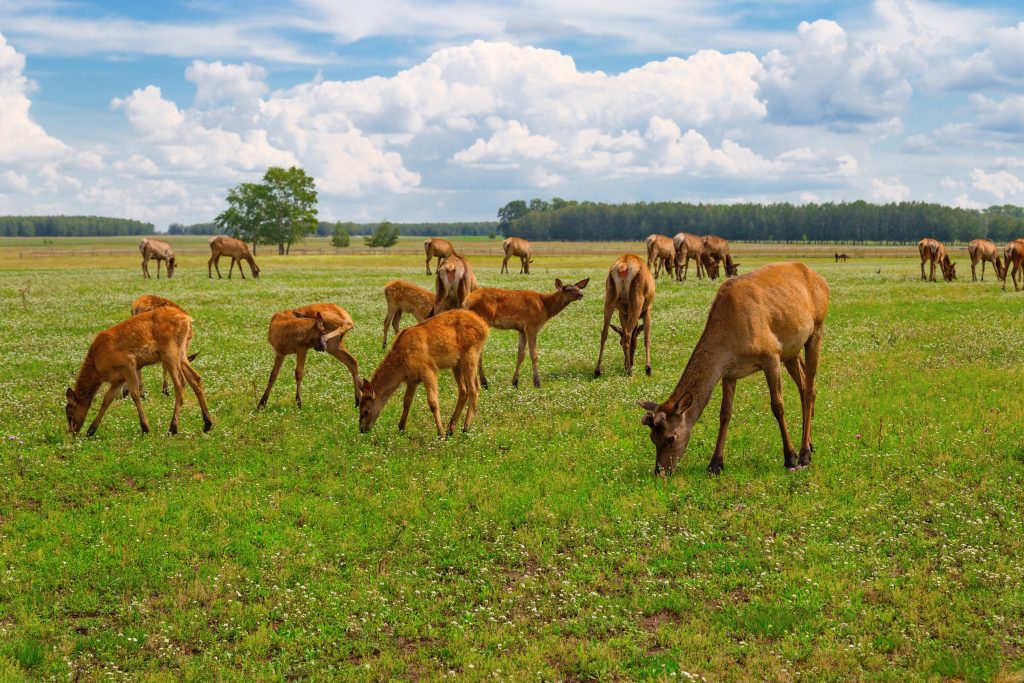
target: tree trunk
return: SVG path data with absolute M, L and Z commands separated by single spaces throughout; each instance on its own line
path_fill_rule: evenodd
M 278 249 L 279 255 L 285 255 L 285 250 L 284 243 L 279 243 L 278 245 Z
M 290 252 L 291 242 L 288 242 L 286 246 L 285 254 L 290 256 Z

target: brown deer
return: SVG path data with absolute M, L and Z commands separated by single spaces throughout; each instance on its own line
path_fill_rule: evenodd
M 87 432 L 90 437 L 95 433 L 106 411 L 123 386 L 127 385 L 138 413 L 142 432 L 148 433 L 149 425 L 142 406 L 137 368 L 160 362 L 171 376 L 175 392 L 175 403 L 169 433 L 177 433 L 183 398 L 183 386 L 186 381 L 197 397 L 204 419 L 204 433 L 212 428 L 212 420 L 207 406 L 202 380 L 188 362 L 187 345 L 192 335 L 192 318 L 176 307 L 164 306 L 131 317 L 99 333 L 92 343 L 80 369 L 73 389 L 69 388 L 66 393 L 66 414 L 70 433 L 77 434 L 83 425 L 93 400 L 101 385 L 107 382 L 110 386 L 105 394 L 98 412 Z
M 982 272 L 981 281 L 984 281 L 985 263 L 989 262 L 993 264 L 998 279 L 1001 269 L 1001 260 L 996 246 L 992 241 L 981 239 L 977 239 L 970 241 L 967 247 L 971 261 L 972 281 L 977 281 L 976 266 L 980 260 L 982 267 Z
M 534 387 L 541 387 L 538 367 L 537 336 L 546 323 L 571 303 L 583 298 L 583 290 L 589 282 L 588 278 L 573 284 L 563 284 L 559 278 L 555 280 L 555 292 L 546 293 L 524 290 L 513 290 L 490 288 L 480 288 L 471 293 L 466 300 L 464 307 L 476 313 L 492 328 L 519 331 L 518 355 L 512 382 L 513 387 L 518 387 L 520 369 L 528 344 L 532 363 Z M 481 354 L 479 376 L 482 386 L 486 388 L 487 383 Z
M 387 304 L 387 311 L 384 323 L 384 333 L 382 345 L 382 350 L 387 348 L 388 327 L 392 326 L 396 335 L 399 331 L 399 323 L 403 313 L 410 313 L 416 318 L 417 322 L 421 322 L 429 316 L 434 303 L 434 294 L 428 290 L 412 283 L 400 280 L 392 280 L 385 285 L 384 293 Z
M 295 398 L 297 407 L 301 409 L 301 386 L 307 352 L 311 349 L 318 351 L 325 351 L 343 363 L 352 375 L 354 388 L 355 404 L 359 404 L 360 380 L 357 361 L 344 346 L 344 335 L 354 327 L 352 319 L 346 310 L 332 303 L 319 303 L 278 312 L 271 317 L 267 338 L 275 353 L 275 359 L 267 386 L 256 408 L 262 409 L 266 404 L 286 356 L 296 354 L 295 376 L 296 386 Z
M 646 364 L 645 372 L 649 377 L 652 373 L 650 350 L 651 318 L 650 308 L 655 294 L 655 280 L 641 258 L 631 254 L 625 254 L 617 259 L 610 268 L 605 284 L 604 315 L 599 354 L 594 374 L 595 378 L 600 377 L 603 353 L 610 325 L 619 335 L 624 354 L 626 376 L 631 376 L 639 332 L 644 332 Z M 621 328 L 610 324 L 613 311 L 618 311 Z
M 701 238 L 690 233 L 680 232 L 673 237 L 673 243 L 675 255 L 675 278 L 679 281 L 685 280 L 688 272 L 689 259 L 694 259 L 698 279 L 702 278 L 704 273 L 703 262 L 704 252 Z
M 253 258 L 247 245 L 243 241 L 230 237 L 221 235 L 210 239 L 209 243 L 212 255 L 208 262 L 208 277 L 212 278 L 212 267 L 215 267 L 220 280 L 219 262 L 221 255 L 228 256 L 232 259 L 229 271 L 229 280 L 236 263 L 243 280 L 245 277 L 242 268 L 242 260 L 248 262 L 253 277 L 259 279 L 260 271 Z
M 649 270 L 653 265 L 654 278 L 658 277 L 662 269 L 672 275 L 672 264 L 675 259 L 675 249 L 672 238 L 663 235 L 653 234 L 646 238 L 645 243 L 647 251 L 647 266 Z
M 945 247 L 942 243 L 931 238 L 923 238 L 918 244 L 921 261 L 921 274 L 923 279 L 935 282 L 935 264 L 939 264 L 944 280 L 950 282 L 956 279 L 955 266 L 950 260 Z M 930 277 L 925 278 L 924 267 L 925 262 L 930 262 Z
M 717 264 L 724 261 L 726 270 L 726 277 L 733 277 L 738 275 L 738 268 L 741 264 L 733 262 L 729 251 L 729 242 L 723 238 L 713 235 L 706 235 L 701 238 L 705 253 Z M 716 275 L 711 279 L 717 279 L 717 270 Z
M 162 261 L 166 261 L 167 278 L 172 278 L 176 265 L 175 254 L 170 244 L 164 241 L 152 238 L 143 238 L 139 244 L 139 249 L 142 256 L 142 270 L 145 278 L 151 278 L 148 268 L 148 264 L 151 259 L 155 259 L 157 266 L 157 279 L 160 279 L 160 266 Z
M 845 263 L 848 259 L 848 255 L 844 253 L 835 252 L 835 262 L 838 263 L 841 261 Z
M 530 244 L 527 240 L 516 237 L 508 237 L 503 241 L 502 245 L 504 253 L 504 258 L 502 264 L 501 273 L 508 273 L 507 263 L 512 256 L 516 256 L 520 258 L 521 264 L 521 269 L 520 274 L 529 274 L 529 266 L 533 262 L 532 249 Z
M 476 279 L 467 259 L 456 254 L 452 254 L 444 259 L 436 269 L 435 282 L 435 295 L 432 315 L 448 310 L 464 307 L 466 297 L 478 287 Z
M 814 384 L 820 356 L 823 326 L 829 300 L 829 288 L 825 279 L 800 262 L 769 264 L 723 284 L 713 300 L 704 330 L 676 386 L 668 398 L 660 404 L 650 401 L 637 402 L 647 411 L 641 422 L 650 428 L 650 437 L 656 448 L 655 474 L 662 472 L 671 473 L 686 450 L 692 429 L 705 408 L 718 381 L 722 381 L 722 399 L 718 437 L 707 471 L 718 475 L 724 468 L 723 452 L 737 380 L 762 370 L 767 378 L 772 410 L 781 431 L 785 466 L 791 470 L 810 464 L 812 451 L 811 426 L 816 396 Z M 801 398 L 803 428 L 800 451 L 796 451 L 790 439 L 784 418 L 781 363 L 796 382 Z
M 440 267 L 442 259 L 449 257 L 455 253 L 452 243 L 444 239 L 438 238 L 428 238 L 423 242 L 426 255 L 426 274 L 431 275 L 430 265 L 431 259 L 437 257 L 437 267 Z
M 463 431 L 468 431 L 475 415 L 479 390 L 477 368 L 489 331 L 488 325 L 476 313 L 459 309 L 445 312 L 400 332 L 389 351 L 369 381 L 362 381 L 359 405 L 359 429 L 364 433 L 369 431 L 391 396 L 402 382 L 406 384 L 402 415 L 397 428 L 404 431 L 416 388 L 421 382 L 426 389 L 428 405 L 434 417 L 438 436 L 451 435 L 462 410 L 467 405 Z M 438 399 L 438 370 L 452 369 L 458 389 L 458 398 L 455 410 L 445 432 L 443 428 Z
M 142 295 L 133 301 L 131 307 L 131 316 L 165 306 L 172 307 L 183 312 L 184 310 L 174 302 L 168 299 L 154 295 Z M 169 396 L 168 383 L 168 379 L 169 375 L 165 367 L 163 370 L 162 393 Z M 192 341 L 192 331 L 190 326 L 190 333 L 186 343 L 186 354 Z M 138 380 L 140 387 L 141 392 L 142 388 L 141 366 L 138 370 Z M 198 354 L 192 354 L 187 356 L 190 363 L 196 358 Z M 121 394 L 124 396 L 130 395 L 126 387 Z
M 1018 273 L 1024 270 L 1024 238 L 1019 238 L 1008 243 L 1004 251 L 1004 260 L 1000 276 L 1003 283 L 1002 288 L 1005 292 L 1007 275 L 1010 274 L 1014 283 L 1015 291 L 1018 291 Z M 1021 279 L 1024 283 L 1024 273 L 1021 273 Z M 1012 274 L 1009 272 L 1012 264 Z

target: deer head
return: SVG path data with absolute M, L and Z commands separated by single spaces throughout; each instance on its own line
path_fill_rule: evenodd
M 312 341 L 312 348 L 316 351 L 323 352 L 326 348 L 326 343 L 323 338 L 326 333 L 326 328 L 321 314 L 318 310 L 314 316 L 310 316 L 299 311 L 293 310 L 292 312 L 294 317 L 311 320 L 312 324 L 309 334 Z
M 947 257 L 941 264 L 944 279 L 949 282 L 956 280 L 955 264 L 950 261 Z
M 174 272 L 176 267 L 176 262 L 175 257 L 171 257 L 167 262 L 167 277 L 169 278 L 173 277 Z
M 66 414 L 68 425 L 69 433 L 73 435 L 77 435 L 83 425 L 90 406 L 87 402 L 80 400 L 76 393 L 72 388 L 68 388 L 66 392 Z
M 555 283 L 556 289 L 571 302 L 583 299 L 583 293 L 581 290 L 585 288 L 589 282 L 590 277 L 573 284 L 564 284 L 560 279 L 556 278 Z
M 620 342 L 624 351 L 626 371 L 626 375 L 631 375 L 634 362 L 636 348 L 640 333 L 644 330 L 644 323 L 639 323 L 628 337 L 624 330 L 613 324 L 609 325 L 620 337 Z
M 383 406 L 370 382 L 364 378 L 361 383 L 360 387 L 359 410 L 359 429 L 361 433 L 365 433 L 369 432 L 380 413 Z
M 695 420 L 688 415 L 687 410 L 693 402 L 693 396 L 688 391 L 677 403 L 660 405 L 651 401 L 638 401 L 638 405 L 647 411 L 640 422 L 650 428 L 650 437 L 656 448 L 656 461 L 654 475 L 673 473 L 680 458 L 685 453 Z

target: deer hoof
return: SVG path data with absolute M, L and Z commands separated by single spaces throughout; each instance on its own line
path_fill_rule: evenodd
M 481 379 L 480 382 L 481 386 L 485 389 L 489 389 L 489 385 L 487 380 L 485 379 Z
M 596 379 L 600 377 L 601 375 L 601 371 L 599 368 L 594 370 L 594 378 Z
M 724 462 L 720 460 L 712 460 L 707 467 L 707 471 L 708 475 L 716 475 L 721 474 L 724 470 Z
M 204 419 L 203 433 L 207 433 L 212 429 L 213 425 L 212 421 L 208 420 L 209 419 Z
M 95 433 L 97 429 L 96 426 L 90 426 L 87 431 L 87 437 L 92 437 Z
M 534 377 L 533 384 L 535 388 L 540 388 L 541 384 L 539 379 Z
M 645 369 L 645 372 L 647 376 L 651 376 L 652 374 L 652 370 L 651 366 L 647 365 Z
M 141 430 L 143 434 L 148 434 L 150 430 L 148 424 L 144 423 L 141 423 Z
M 173 435 L 177 434 L 178 430 L 178 426 L 177 424 L 172 422 L 170 426 L 169 427 L 169 432 L 172 436 Z

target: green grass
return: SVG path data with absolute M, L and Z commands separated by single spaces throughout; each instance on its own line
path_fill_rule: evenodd
M 207 280 L 197 256 L 172 281 L 141 280 L 136 257 L 98 257 L 0 269 L 0 437 L 0 680 L 115 677 L 150 680 L 344 679 L 684 680 L 690 673 L 711 680 L 992 680 L 998 672 L 1024 669 L 1024 469 L 1021 296 L 987 283 L 920 283 L 916 260 L 814 261 L 833 291 L 818 386 L 814 463 L 805 471 L 787 473 L 763 375 L 739 382 L 722 477 L 704 474 L 717 431 L 717 396 L 711 400 L 675 476 L 653 478 L 654 452 L 634 401 L 668 396 L 702 328 L 715 284 L 660 282 L 654 306 L 653 377 L 624 377 L 618 344 L 606 349 L 605 376 L 593 381 L 607 256 L 586 255 L 543 260 L 541 244 L 533 276 L 498 275 L 498 257 L 473 259 L 483 285 L 550 289 L 554 279 L 593 278 L 585 296 L 540 333 L 541 389 L 510 387 L 516 335 L 494 330 L 486 348 L 491 389 L 483 394 L 472 433 L 438 442 L 422 391 L 417 395 L 406 434 L 396 432 L 402 397 L 396 394 L 369 435 L 359 435 L 349 375 L 334 358 L 312 353 L 307 363 L 302 411 L 295 408 L 289 360 L 265 411 L 254 412 L 273 360 L 264 336 L 271 312 L 296 305 L 333 300 L 357 321 L 346 342 L 368 376 L 382 358 L 383 283 L 396 276 L 428 285 L 420 257 L 267 257 L 261 280 Z M 195 364 L 207 387 L 216 427 L 204 436 L 196 400 L 188 394 L 178 437 L 165 435 L 173 402 L 159 394 L 159 370 L 145 371 L 152 434 L 141 436 L 131 401 L 115 402 L 95 437 L 67 437 L 62 398 L 96 332 L 126 317 L 131 299 L 147 291 L 175 299 L 195 317 Z M 799 434 L 799 400 L 791 380 L 784 381 L 791 434 Z M 455 405 L 451 374 L 441 377 L 442 413 Z M 743 252 L 744 272 L 764 259 Z

